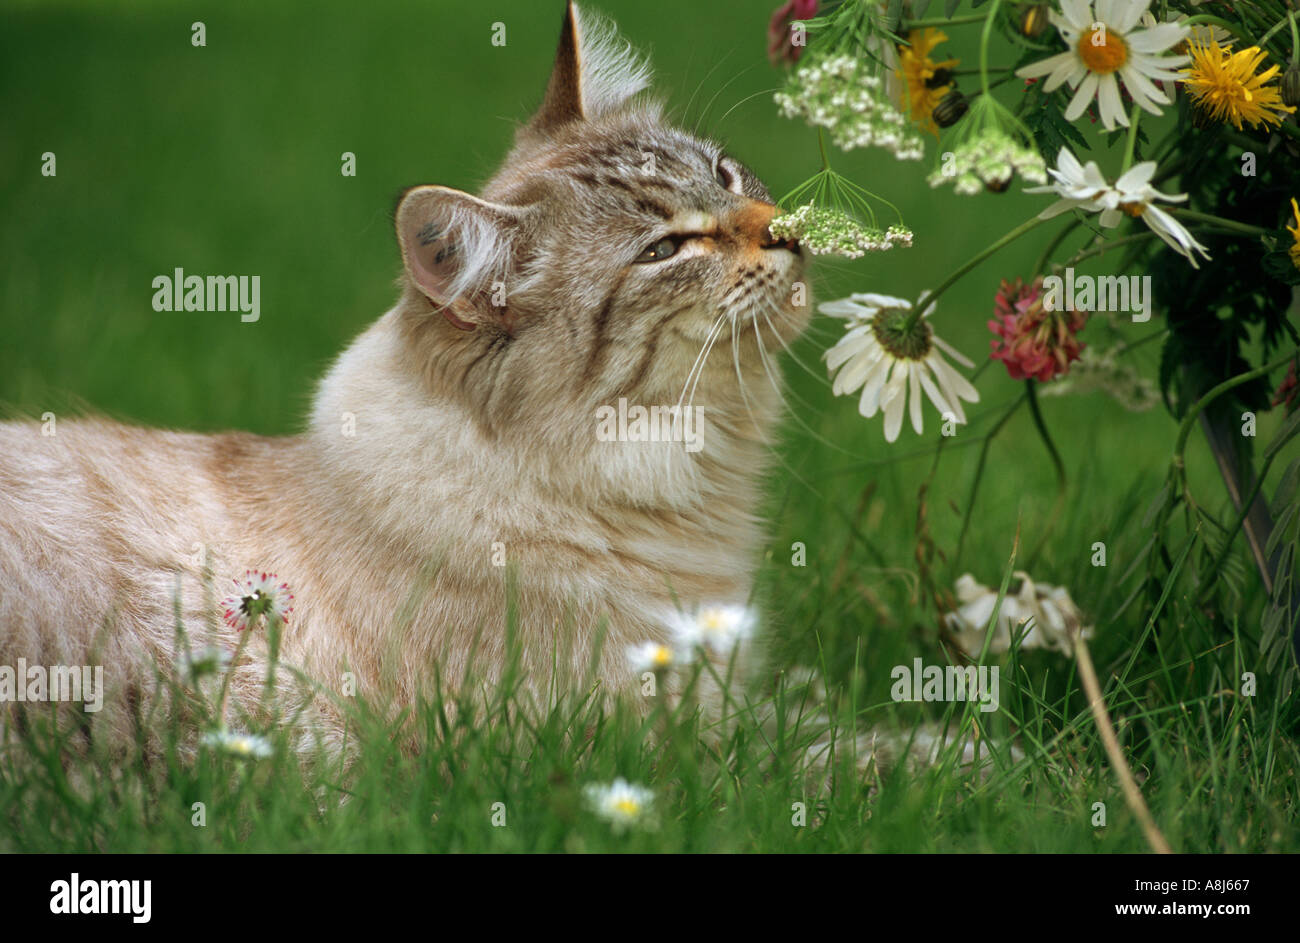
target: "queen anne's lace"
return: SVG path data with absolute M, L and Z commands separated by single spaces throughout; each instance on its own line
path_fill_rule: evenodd
M 852 259 L 861 258 L 867 251 L 885 251 L 897 245 L 911 247 L 913 233 L 903 225 L 893 225 L 884 230 L 864 226 L 844 211 L 805 203 L 789 213 L 774 218 L 769 225 L 770 232 L 778 238 L 797 240 L 814 255 L 833 254 Z
M 901 160 L 919 160 L 923 154 L 923 140 L 903 113 L 890 101 L 881 77 L 872 73 L 870 62 L 845 55 L 824 58 L 800 67 L 793 75 L 786 89 L 776 94 L 775 100 L 784 116 L 803 119 L 812 126 L 825 128 L 836 145 L 843 150 L 875 146 L 887 149 Z
M 951 182 L 957 194 L 972 195 L 981 192 L 988 186 L 996 190 L 1005 189 L 1015 173 L 1027 181 L 1040 184 L 1047 182 L 1046 167 L 1041 155 L 1034 149 L 1023 145 L 1011 135 L 997 128 L 988 128 L 957 145 L 936 170 L 927 178 L 932 188 Z

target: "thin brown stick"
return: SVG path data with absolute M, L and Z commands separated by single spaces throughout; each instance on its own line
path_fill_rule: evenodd
M 1074 647 L 1080 675 L 1085 691 L 1090 700 L 1090 708 L 1112 766 L 1119 780 L 1128 806 L 1140 822 L 1148 842 L 1154 852 L 1162 854 L 1171 854 L 1172 850 L 1154 820 L 1124 757 L 1105 703 L 1089 651 L 1081 633 L 1076 629 L 1073 633 Z

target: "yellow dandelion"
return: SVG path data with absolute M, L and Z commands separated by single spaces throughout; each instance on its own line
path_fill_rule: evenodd
M 910 113 L 912 120 L 922 129 L 938 135 L 938 128 L 932 116 L 935 108 L 952 86 L 950 69 L 959 64 L 959 60 L 953 59 L 937 62 L 930 58 L 934 48 L 949 38 L 942 31 L 931 28 L 910 31 L 908 38 L 910 46 L 899 46 L 899 66 L 896 73 L 903 83 L 901 106 Z
M 1256 70 L 1267 54 L 1256 46 L 1230 54 L 1224 46 L 1216 42 L 1190 46 L 1192 65 L 1181 72 L 1188 77 L 1182 79 L 1195 104 L 1213 120 L 1230 121 L 1240 131 L 1244 120 L 1254 127 L 1281 124 L 1282 115 L 1294 112 L 1296 108 L 1283 104 L 1278 86 L 1264 87 L 1278 73 L 1279 67 L 1275 65 L 1258 74 Z
M 1296 222 L 1294 227 L 1288 226 L 1287 229 L 1293 236 L 1293 244 L 1289 250 L 1289 256 L 1294 266 L 1300 271 L 1300 205 L 1297 204 L 1296 198 L 1291 198 L 1291 204 Z

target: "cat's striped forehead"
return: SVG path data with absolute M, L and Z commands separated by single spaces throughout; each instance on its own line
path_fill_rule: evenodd
M 502 202 L 520 204 L 549 201 L 570 212 L 597 216 L 622 215 L 670 220 L 688 213 L 707 214 L 732 208 L 738 198 L 769 201 L 771 196 L 759 180 L 716 142 L 690 135 L 660 120 L 657 110 L 648 109 L 611 120 L 576 124 L 560 137 L 513 155 L 484 194 Z

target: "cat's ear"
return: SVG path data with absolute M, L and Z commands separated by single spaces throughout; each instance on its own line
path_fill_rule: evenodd
M 506 321 L 508 314 L 505 305 L 505 282 L 514 238 L 523 212 L 515 207 L 492 203 L 454 189 L 438 186 L 419 186 L 405 192 L 396 211 L 396 227 L 405 269 L 417 288 L 456 326 L 470 331 L 479 323 Z
M 529 123 L 531 129 L 544 131 L 572 121 L 595 118 L 618 108 L 649 85 L 651 74 L 650 66 L 618 34 L 613 24 L 568 2 L 553 70 L 542 106 Z

